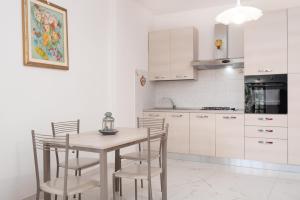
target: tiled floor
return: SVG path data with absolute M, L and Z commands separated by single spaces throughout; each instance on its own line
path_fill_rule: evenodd
M 269 170 L 262 170 L 213 164 L 174 160 L 168 160 L 168 199 L 171 200 L 300 200 L 300 174 L 273 171 Z M 134 200 L 134 181 L 124 181 L 124 195 L 122 200 Z M 161 199 L 160 187 L 158 177 L 153 182 L 153 187 L 154 199 L 157 200 Z M 83 199 L 94 200 L 99 200 L 99 190 L 93 190 L 88 193 L 83 195 Z M 139 188 L 138 195 L 138 199 L 147 199 L 147 190 Z

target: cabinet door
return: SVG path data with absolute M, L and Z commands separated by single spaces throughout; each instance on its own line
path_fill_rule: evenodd
M 300 80 L 300 74 L 290 74 L 289 76 L 288 85 L 289 89 L 288 96 L 288 114 L 289 112 L 288 119 L 288 163 L 291 164 L 295 164 L 300 165 L 300 124 L 299 120 L 300 106 L 299 101 L 300 103 L 300 86 L 299 88 Z
M 183 28 L 181 29 L 171 30 L 170 50 L 171 54 L 170 55 L 171 79 L 175 80 L 178 79 L 194 79 L 195 77 L 195 71 L 191 63 L 195 58 L 196 53 L 197 53 L 196 49 L 197 41 L 194 39 L 197 37 L 196 30 L 193 28 Z
M 199 113 L 191 113 L 190 116 L 190 153 L 193 154 L 209 156 L 215 156 L 215 114 Z
M 166 118 L 166 122 L 169 123 L 168 148 L 168 152 L 178 153 L 182 153 L 186 154 L 189 153 L 189 114 L 187 113 L 168 113 Z
M 233 115 L 221 114 L 217 114 L 216 117 L 216 156 L 219 157 L 235 158 L 240 159 L 244 159 L 244 115 L 238 114 Z
M 299 63 L 300 51 L 300 8 L 293 8 L 288 10 L 288 39 L 289 37 L 288 48 L 289 48 L 288 53 L 289 64 L 288 71 L 290 73 L 300 73 Z
M 170 69 L 170 32 L 168 31 L 155 31 L 157 32 L 153 32 L 149 33 L 149 74 L 150 80 L 167 80 L 169 79 Z
M 287 164 L 287 140 L 274 139 L 256 138 L 246 138 L 245 141 L 245 159 L 250 160 L 256 160 L 270 162 L 285 164 Z
M 245 57 L 245 75 L 270 74 L 282 74 L 287 73 L 287 13 L 284 9 L 284 11 L 279 11 L 267 13 L 260 19 L 256 21 L 248 23 L 245 28 L 245 47 L 244 51 Z

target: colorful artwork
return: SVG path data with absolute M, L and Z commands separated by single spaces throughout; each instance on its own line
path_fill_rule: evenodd
M 24 32 L 25 36 L 24 41 L 24 57 L 25 65 L 35 66 L 40 67 L 46 67 L 62 69 L 68 69 L 68 56 L 67 33 L 67 11 L 53 4 L 49 4 L 45 2 L 38 0 L 24 0 Z

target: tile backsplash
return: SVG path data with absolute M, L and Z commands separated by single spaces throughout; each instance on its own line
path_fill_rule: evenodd
M 192 107 L 215 106 L 227 106 L 242 109 L 244 108 L 244 74 L 243 69 L 239 69 L 225 68 L 226 69 L 208 70 L 202 70 L 198 71 L 198 80 L 178 81 L 170 81 L 154 82 L 155 107 L 161 107 L 170 106 L 169 102 L 163 99 L 165 97 L 169 97 L 173 99 L 177 107 Z

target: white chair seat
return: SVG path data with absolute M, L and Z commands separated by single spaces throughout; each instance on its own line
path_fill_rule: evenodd
M 122 159 L 132 160 L 141 161 L 147 161 L 148 156 L 148 152 L 146 151 L 142 151 L 140 152 L 134 152 L 122 155 L 121 158 Z M 159 152 L 152 151 L 150 157 L 151 161 L 152 160 L 159 158 L 160 156 Z
M 114 173 L 115 176 L 119 178 L 139 179 L 147 179 L 148 177 L 148 166 L 146 165 L 134 164 L 123 168 L 120 170 Z M 161 174 L 162 171 L 161 168 L 155 167 L 151 167 L 151 177 L 157 176 Z
M 93 158 L 73 158 L 75 159 L 70 159 L 68 163 L 68 169 L 72 169 L 75 170 L 88 168 L 99 164 L 99 159 Z M 60 163 L 59 166 L 60 167 L 64 168 L 65 167 L 65 163 L 64 161 Z
M 67 182 L 68 183 L 67 190 L 67 196 L 71 196 L 75 194 L 82 193 L 88 190 L 92 189 L 96 187 L 100 187 L 100 185 L 99 181 L 91 179 L 91 177 L 84 176 L 78 177 L 80 176 L 70 176 L 69 174 Z M 41 190 L 45 192 L 62 196 L 63 194 L 64 182 L 64 178 L 55 178 L 45 183 L 41 183 L 41 187 L 40 185 Z

